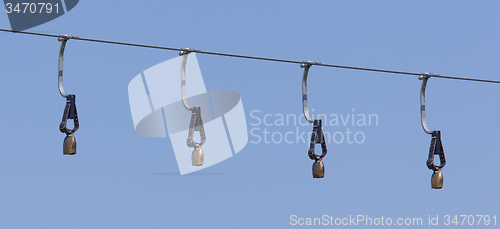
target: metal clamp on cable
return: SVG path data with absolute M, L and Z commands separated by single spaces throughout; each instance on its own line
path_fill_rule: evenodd
M 76 154 L 76 140 L 74 134 L 79 127 L 78 114 L 77 115 L 76 102 L 75 103 L 76 98 L 74 94 L 66 94 L 63 87 L 63 60 L 65 47 L 68 40 L 75 37 L 71 35 L 61 35 L 57 40 L 62 42 L 60 48 L 58 66 L 58 83 L 59 91 L 62 97 L 66 98 L 66 102 L 61 123 L 60 122 L 59 130 L 67 135 L 64 140 L 63 145 L 63 155 L 72 155 Z M 67 128 L 67 119 L 73 119 L 74 125 L 73 129 L 71 130 Z
M 61 34 L 60 36 L 59 34 L 58 41 L 61 41 L 66 40 L 66 41 L 70 39 L 77 38 L 79 37 L 71 35 L 65 34 Z
M 437 76 L 436 74 L 430 73 L 424 73 L 419 76 L 419 80 L 423 80 L 421 88 L 420 98 L 421 116 L 421 121 L 424 131 L 432 136 L 430 148 L 428 158 L 426 164 L 429 169 L 433 170 L 433 173 L 431 177 L 431 187 L 434 189 L 441 189 L 443 186 L 443 175 L 441 171 L 444 166 L 445 166 L 446 162 L 444 151 L 442 144 L 440 131 L 430 131 L 428 127 L 427 128 L 425 109 L 425 92 L 428 79 L 433 76 Z M 440 164 L 441 165 L 437 166 L 434 163 L 434 156 L 439 154 Z
M 204 156 L 203 151 L 201 148 L 204 143 L 205 143 L 206 139 L 201 113 L 201 107 L 191 107 L 188 105 L 186 93 L 186 81 L 185 70 L 189 53 L 194 52 L 199 50 L 189 49 L 187 48 L 180 51 L 179 55 L 183 57 L 181 69 L 181 94 L 182 102 L 186 110 L 191 111 L 192 114 L 189 129 L 187 141 L 187 146 L 194 148 L 192 155 L 192 166 L 199 166 L 203 165 L 204 161 Z M 195 131 L 198 131 L 200 135 L 200 143 L 196 143 L 193 139 Z
M 325 139 L 323 133 L 321 120 L 312 120 L 309 115 L 307 104 L 307 80 L 309 68 L 313 65 L 319 63 L 312 61 L 305 61 L 301 63 L 301 68 L 304 68 L 302 83 L 302 97 L 304 117 L 308 122 L 313 123 L 313 131 L 312 131 L 310 147 L 308 153 L 309 157 L 314 161 L 312 169 L 313 174 L 313 178 L 324 178 L 324 164 L 321 160 L 327 155 L 327 149 Z M 318 156 L 315 153 L 315 144 L 321 144 L 322 150 L 322 154 Z
M 192 52 L 199 52 L 200 50 L 193 49 L 189 48 L 182 48 L 180 52 L 179 51 L 179 56 L 184 56 L 182 55 L 188 54 Z

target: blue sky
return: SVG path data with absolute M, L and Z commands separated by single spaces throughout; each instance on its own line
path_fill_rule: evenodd
M 366 139 L 362 143 L 330 142 L 325 160 L 325 179 L 312 179 L 311 162 L 307 155 L 308 143 L 264 142 L 249 133 L 249 143 L 242 151 L 225 161 L 192 174 L 180 176 L 169 138 L 146 138 L 135 133 L 129 105 L 127 87 L 133 77 L 154 65 L 178 56 L 177 52 L 69 40 L 66 48 L 64 85 L 67 93 L 75 94 L 81 128 L 75 134 L 78 145 L 77 156 L 62 156 L 63 135 L 58 128 L 65 102 L 57 90 L 57 57 L 60 44 L 57 39 L 18 34 L 0 33 L 0 64 L 1 68 L 0 99 L 2 106 L 0 129 L 0 228 L 278 228 L 293 227 L 292 215 L 302 218 L 319 218 L 326 215 L 336 218 L 347 218 L 362 215 L 372 218 L 391 218 L 394 224 L 398 218 L 423 218 L 423 224 L 412 228 L 445 227 L 445 215 L 499 215 L 499 143 L 498 138 L 500 85 L 434 78 L 429 79 L 427 90 L 427 120 L 430 129 L 440 130 L 448 165 L 443 169 L 444 189 L 435 191 L 430 188 L 431 171 L 425 166 L 431 137 L 423 132 L 420 124 L 419 93 L 421 82 L 416 77 L 311 66 L 308 84 L 309 106 L 313 114 L 339 115 L 377 114 L 378 125 L 365 126 L 351 125 L 325 126 L 323 131 L 363 133 Z M 27 31 L 57 34 L 70 34 L 83 37 L 163 46 L 298 60 L 312 60 L 325 63 L 500 80 L 497 69 L 500 55 L 499 2 L 493 1 L 285 1 L 137 1 L 82 1 L 66 15 Z M 198 54 L 197 57 L 207 90 L 231 90 L 241 94 L 249 131 L 263 138 L 264 132 L 284 134 L 289 131 L 309 132 L 313 127 L 296 125 L 283 126 L 256 124 L 268 113 L 268 123 L 281 116 L 302 114 L 301 93 L 302 70 L 298 64 L 277 63 Z M 7 13 L 1 13 L 0 28 L 10 29 Z M 428 226 L 429 216 L 439 218 L 439 226 Z

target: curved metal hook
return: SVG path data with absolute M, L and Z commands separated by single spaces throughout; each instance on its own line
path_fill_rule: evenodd
M 304 68 L 302 83 L 302 94 L 303 98 L 302 99 L 303 107 L 303 111 L 305 119 L 309 122 L 311 123 L 315 122 L 309 116 L 308 108 L 307 103 L 307 80 L 309 68 L 313 65 L 318 63 L 317 62 L 311 61 L 303 61 L 300 66 L 302 68 Z
M 425 94 L 426 86 L 427 82 L 430 77 L 435 75 L 436 74 L 428 73 L 423 73 L 423 74 L 419 76 L 419 80 L 423 80 L 421 88 L 420 98 L 421 112 L 421 123 L 424 130 L 427 134 L 432 134 L 433 131 L 430 131 L 427 126 L 426 120 L 425 109 Z
M 68 96 L 65 92 L 63 86 L 63 59 L 65 47 L 68 40 L 72 38 L 75 38 L 75 36 L 69 35 L 61 35 L 58 37 L 58 41 L 62 42 L 61 45 L 59 54 L 58 69 L 58 83 L 59 91 L 62 97 L 67 98 Z
M 188 111 L 192 111 L 194 109 L 188 105 L 186 95 L 186 81 L 185 70 L 189 53 L 196 51 L 197 50 L 186 48 L 179 52 L 179 56 L 183 56 L 181 68 L 181 92 L 182 102 L 184 106 Z

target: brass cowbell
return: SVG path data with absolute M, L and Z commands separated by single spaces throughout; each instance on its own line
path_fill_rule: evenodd
M 202 166 L 204 162 L 204 157 L 203 150 L 200 148 L 195 148 L 192 153 L 192 158 L 191 156 L 192 161 L 192 165 L 195 166 Z
M 76 154 L 76 142 L 75 138 L 73 134 L 66 136 L 63 143 L 63 155 L 72 155 Z
M 443 176 L 441 171 L 434 171 L 431 177 L 431 187 L 434 189 L 441 189 L 443 186 Z
M 315 161 L 313 164 L 312 168 L 313 174 L 313 178 L 323 178 L 324 176 L 324 163 L 321 161 Z

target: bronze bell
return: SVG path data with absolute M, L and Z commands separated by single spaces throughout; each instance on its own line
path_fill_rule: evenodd
M 203 150 L 200 148 L 196 148 L 192 153 L 192 165 L 195 166 L 202 166 L 204 162 L 204 157 Z
M 63 143 L 63 155 L 72 155 L 76 154 L 76 140 L 73 134 L 66 136 Z
M 313 178 L 323 178 L 324 176 L 324 163 L 321 161 L 317 161 L 313 163 L 312 170 L 313 174 Z
M 443 186 L 443 176 L 441 171 L 436 171 L 432 174 L 431 181 L 431 185 L 433 189 L 441 189 Z

